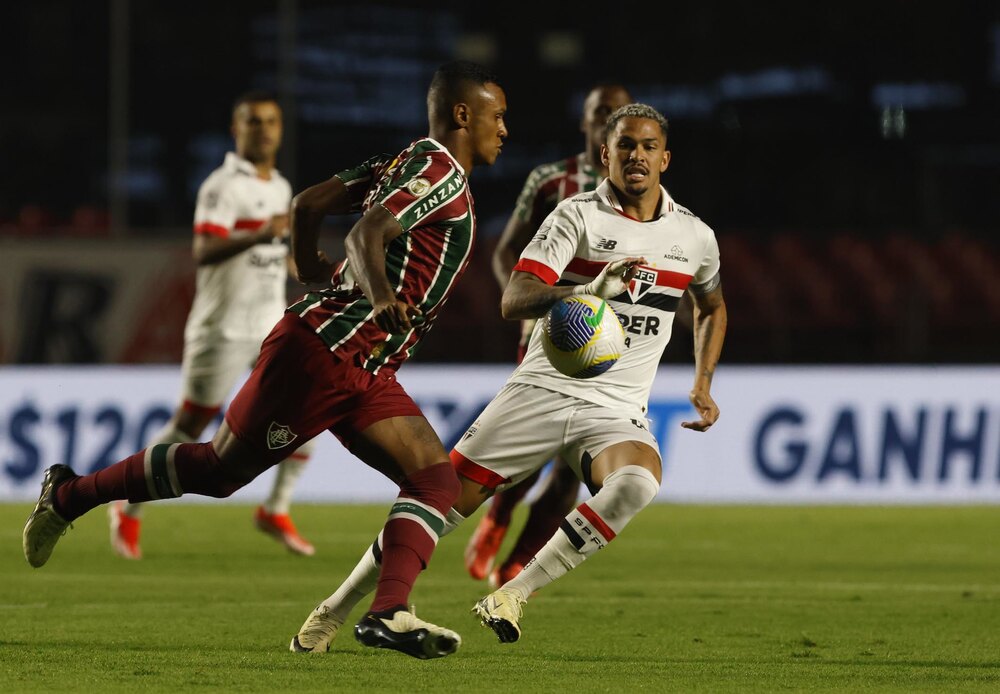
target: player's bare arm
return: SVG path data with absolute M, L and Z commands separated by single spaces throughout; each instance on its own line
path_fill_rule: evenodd
M 560 287 L 549 285 L 533 274 L 519 271 L 514 272 L 503 294 L 501 308 L 503 318 L 511 320 L 540 318 L 556 302 L 574 294 L 591 294 L 607 299 L 617 296 L 626 291 L 628 284 L 634 277 L 639 265 L 645 262 L 645 258 L 630 257 L 609 262 L 594 280 L 584 285 Z
M 518 260 L 521 253 L 537 230 L 538 225 L 534 219 L 526 221 L 519 219 L 516 212 L 509 220 L 502 234 L 492 257 L 492 268 L 502 292 L 510 281 L 512 271 Z M 522 321 L 519 343 L 523 350 L 527 345 L 535 324 L 534 318 Z
M 378 327 L 388 333 L 402 333 L 410 330 L 413 326 L 412 319 L 420 316 L 420 310 L 397 298 L 388 280 L 385 270 L 385 248 L 391 241 L 402 233 L 402 228 L 396 218 L 380 206 L 373 206 L 352 229 L 345 240 L 345 244 L 348 260 L 355 273 L 356 280 L 373 307 L 374 313 L 373 318 Z
M 511 216 L 499 240 L 496 248 L 492 256 L 492 270 L 501 290 L 505 289 L 511 277 L 512 272 L 523 250 L 537 230 L 538 225 L 533 220 L 525 221 L 518 218 L 516 214 Z
M 295 272 L 298 280 L 304 283 L 329 282 L 333 268 L 332 264 L 322 251 L 318 250 L 318 238 L 322 221 L 326 215 L 347 214 L 350 210 L 350 199 L 345 185 L 338 177 L 332 177 L 325 182 L 309 187 L 294 197 L 291 204 L 290 220 L 292 257 L 295 264 Z
M 720 284 L 708 293 L 701 294 L 688 291 L 693 300 L 695 374 L 694 385 L 689 396 L 691 402 L 700 417 L 699 421 L 683 422 L 682 427 L 698 431 L 705 431 L 716 422 L 720 414 L 719 409 L 710 394 L 712 380 L 723 346 L 727 324 L 727 312 Z
M 238 237 L 221 237 L 208 234 L 195 234 L 193 246 L 193 256 L 197 265 L 213 265 L 224 261 L 250 248 L 255 245 L 271 243 L 276 239 L 282 239 L 287 235 L 288 225 L 288 217 L 284 215 L 275 215 L 255 233 Z

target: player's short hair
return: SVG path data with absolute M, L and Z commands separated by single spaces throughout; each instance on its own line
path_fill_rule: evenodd
M 625 118 L 638 118 L 649 119 L 657 122 L 661 129 L 665 140 L 668 138 L 668 121 L 661 113 L 651 106 L 640 103 L 632 103 L 619 108 L 610 115 L 607 122 L 605 130 L 605 142 L 620 121 Z
M 234 101 L 232 107 L 232 113 L 235 114 L 239 107 L 245 104 L 253 104 L 267 102 L 279 103 L 275 94 L 264 90 L 250 90 L 238 96 Z
M 496 75 L 481 65 L 470 61 L 458 60 L 441 65 L 436 71 L 432 79 L 427 95 L 428 116 L 433 120 L 439 114 L 450 112 L 452 106 L 465 98 L 465 90 L 470 84 L 480 86 L 490 83 L 500 85 Z

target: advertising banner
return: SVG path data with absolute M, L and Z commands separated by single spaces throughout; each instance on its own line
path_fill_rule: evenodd
M 25 364 L 176 363 L 180 361 L 186 317 L 194 296 L 194 264 L 189 240 L 108 241 L 55 239 L 46 241 L 0 240 L 0 363 Z
M 745 367 L 719 368 L 712 391 L 722 413 L 719 422 L 705 434 L 681 428 L 680 423 L 696 418 L 686 396 L 692 380 L 690 368 L 661 367 L 649 404 L 650 428 L 658 440 L 664 466 L 660 500 L 705 503 L 820 503 L 955 504 L 1000 502 L 1000 368 L 921 367 L 767 368 Z M 170 416 L 179 396 L 180 376 L 178 367 L 0 367 L 0 500 L 35 500 L 44 468 L 56 463 L 68 463 L 78 472 L 91 472 L 141 449 Z M 398 375 L 449 449 L 504 383 L 510 366 L 431 365 L 409 364 Z M 331 435 L 323 434 L 296 493 L 297 500 L 349 502 L 387 501 L 395 497 L 395 486 L 348 454 Z M 257 501 L 268 494 L 270 471 L 232 497 L 244 501 Z

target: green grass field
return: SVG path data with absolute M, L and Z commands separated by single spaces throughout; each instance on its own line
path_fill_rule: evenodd
M 143 561 L 126 563 L 111 554 L 100 509 L 77 522 L 44 568 L 33 571 L 21 556 L 20 535 L 30 504 L 0 504 L 0 691 L 474 692 L 767 691 L 1000 691 L 1000 508 L 809 508 L 654 506 L 644 511 L 614 544 L 528 602 L 520 643 L 502 645 L 468 613 L 486 588 L 466 576 L 460 555 L 474 522 L 444 540 L 411 597 L 419 615 L 459 631 L 465 640 L 457 655 L 423 662 L 393 652 L 365 649 L 343 632 L 329 654 L 292 654 L 287 643 L 314 604 L 332 592 L 381 525 L 386 507 L 300 505 L 295 520 L 319 550 L 313 559 L 294 557 L 251 528 L 251 508 L 231 504 L 169 505 L 148 509 Z

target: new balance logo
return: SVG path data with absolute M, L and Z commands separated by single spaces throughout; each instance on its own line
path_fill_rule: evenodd
M 297 438 L 297 434 L 293 433 L 288 426 L 272 421 L 267 432 L 267 444 L 269 449 L 274 450 L 282 448 L 290 444 Z
M 601 238 L 596 245 L 596 248 L 603 250 L 614 250 L 617 245 L 617 240 L 604 238 Z

